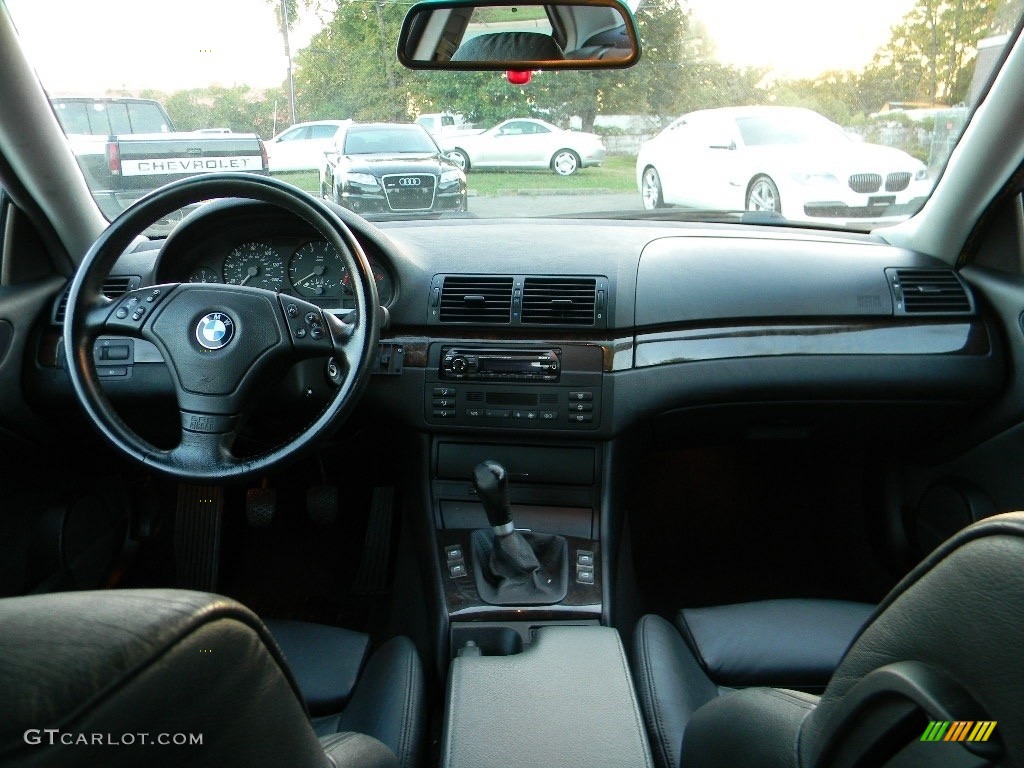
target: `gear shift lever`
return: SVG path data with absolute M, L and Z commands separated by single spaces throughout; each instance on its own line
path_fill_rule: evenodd
M 487 517 L 495 536 L 506 536 L 514 532 L 514 526 L 508 492 L 508 477 L 505 468 L 496 461 L 486 460 L 474 467 L 473 485 L 484 507 Z
M 484 601 L 497 605 L 534 604 L 551 604 L 559 602 L 566 596 L 568 575 L 567 546 L 564 537 L 529 532 L 523 533 L 515 529 L 508 492 L 508 474 L 501 464 L 491 459 L 477 465 L 473 472 L 473 486 L 484 507 L 491 529 L 476 530 L 472 536 L 473 556 L 477 566 L 475 573 L 478 589 Z

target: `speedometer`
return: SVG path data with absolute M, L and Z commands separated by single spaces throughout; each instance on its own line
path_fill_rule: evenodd
M 230 252 L 225 259 L 223 269 L 224 282 L 236 285 L 244 285 L 278 291 L 284 286 L 284 265 L 280 254 L 272 247 L 264 243 L 251 242 L 239 245 Z
M 335 247 L 324 241 L 313 241 L 302 246 L 292 255 L 289 266 L 289 278 L 293 287 L 302 296 L 314 298 L 331 298 L 340 296 L 342 292 L 342 281 L 346 273 L 345 267 L 340 254 Z

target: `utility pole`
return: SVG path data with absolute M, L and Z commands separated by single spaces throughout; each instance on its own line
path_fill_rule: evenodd
M 281 0 L 281 19 L 287 65 L 288 88 L 290 121 L 293 125 L 296 121 L 295 92 L 292 58 L 291 54 L 289 38 L 289 23 L 288 0 Z

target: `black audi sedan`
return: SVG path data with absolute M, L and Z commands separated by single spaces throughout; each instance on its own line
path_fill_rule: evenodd
M 415 124 L 351 124 L 337 135 L 334 151 L 325 153 L 325 161 L 321 171 L 320 188 L 322 196 L 361 214 L 414 214 L 466 210 L 466 181 L 464 173 L 448 160 L 425 129 Z

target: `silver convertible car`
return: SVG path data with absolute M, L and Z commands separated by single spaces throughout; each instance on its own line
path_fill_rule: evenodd
M 463 131 L 455 135 L 440 134 L 438 141 L 451 160 L 462 170 L 479 169 L 549 169 L 561 176 L 570 176 L 579 169 L 601 165 L 605 156 L 605 149 L 600 138 L 593 133 L 565 130 L 540 119 L 517 118 L 504 121 L 484 131 Z

